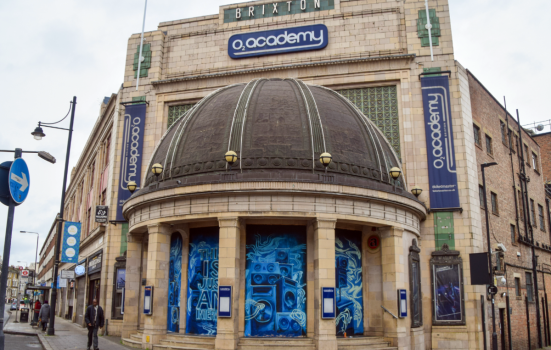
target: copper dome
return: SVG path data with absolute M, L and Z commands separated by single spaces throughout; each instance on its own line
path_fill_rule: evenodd
M 284 181 L 340 184 L 393 192 L 394 184 L 388 174 L 391 167 L 401 167 L 398 159 L 387 140 L 375 125 L 353 104 L 336 92 L 322 86 L 308 85 L 298 79 L 255 79 L 248 83 L 231 85 L 220 89 L 205 97 L 191 109 L 180 116 L 167 131 L 154 152 L 148 167 L 156 163 L 162 164 L 165 171 L 157 178 L 148 170 L 141 194 L 160 189 L 208 183 L 247 181 Z M 223 155 L 229 150 L 235 151 L 239 158 L 230 171 Z M 333 160 L 326 172 L 318 157 L 324 152 L 330 152 Z M 415 199 L 405 189 L 403 178 L 399 177 L 396 186 L 396 192 Z

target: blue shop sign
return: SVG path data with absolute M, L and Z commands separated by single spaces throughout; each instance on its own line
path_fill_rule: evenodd
M 298 27 L 237 34 L 231 36 L 228 42 L 228 53 L 230 57 L 234 59 L 284 53 L 314 50 L 324 49 L 328 43 L 328 30 L 326 26 L 322 24 L 311 25 Z

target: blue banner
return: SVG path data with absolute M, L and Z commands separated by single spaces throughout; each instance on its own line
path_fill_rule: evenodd
M 121 156 L 120 178 L 118 190 L 118 197 L 116 221 L 126 221 L 123 216 L 122 210 L 124 203 L 131 195 L 126 185 L 131 181 L 135 181 L 139 189 L 141 185 L 141 177 L 142 153 L 144 132 L 146 112 L 146 103 L 142 104 L 130 105 L 126 105 L 123 127 L 123 138 Z
M 228 42 L 228 53 L 230 57 L 234 59 L 267 55 L 302 51 L 317 50 L 325 48 L 328 43 L 328 30 L 326 26 L 322 24 L 315 24 L 306 26 L 262 31 L 237 34 L 231 36 Z
M 430 209 L 447 209 L 460 207 L 457 179 L 455 154 L 452 123 L 448 76 L 432 76 L 421 78 L 422 93 L 426 136 L 428 169 L 429 177 L 430 205 Z
M 78 261 L 79 250 L 81 231 L 81 223 L 77 222 L 70 222 L 66 221 L 68 222 L 64 222 L 63 235 L 62 252 L 61 261 L 68 263 L 77 263 Z

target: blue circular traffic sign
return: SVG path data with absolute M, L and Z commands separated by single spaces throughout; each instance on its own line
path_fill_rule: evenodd
M 18 204 L 20 204 L 24 202 L 28 195 L 30 186 L 30 177 L 28 167 L 26 163 L 22 158 L 18 158 L 13 161 L 10 168 L 8 180 L 9 182 L 9 188 L 12 199 Z

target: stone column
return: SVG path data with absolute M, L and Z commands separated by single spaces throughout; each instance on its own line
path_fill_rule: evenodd
M 408 284 L 406 280 L 405 269 L 408 265 L 407 260 L 408 256 L 404 252 L 402 239 L 403 229 L 396 227 L 385 227 L 379 229 L 381 241 L 383 287 L 383 298 L 382 302 L 384 307 L 397 316 L 398 314 L 398 300 L 397 289 L 408 289 Z M 392 346 L 396 346 L 400 349 L 409 349 L 410 341 L 407 322 L 411 322 L 409 317 L 402 319 L 396 319 L 386 311 L 383 315 L 383 329 L 384 337 L 392 341 Z
M 158 344 L 165 336 L 167 332 L 168 281 L 169 275 L 170 244 L 171 234 L 174 230 L 168 225 L 158 224 L 148 225 L 148 249 L 146 277 L 148 286 L 153 286 L 152 316 L 145 315 L 143 338 L 143 342 L 146 347 L 151 348 L 151 345 Z
M 313 223 L 314 235 L 314 291 L 315 295 L 314 300 L 314 340 L 317 350 L 337 350 L 336 328 L 334 319 L 323 320 L 321 314 L 322 310 L 321 305 L 322 300 L 321 291 L 321 287 L 335 287 L 335 233 L 336 219 L 317 218 Z
M 127 251 L 126 270 L 125 293 L 124 308 L 125 306 L 122 330 L 122 338 L 129 338 L 131 334 L 137 332 L 139 321 L 138 313 L 142 312 L 140 303 L 141 283 L 140 279 L 142 263 L 143 235 L 141 234 L 131 234 L 129 233 L 127 237 Z M 74 305 L 76 305 L 76 301 L 74 301 Z
M 232 298 L 232 305 L 233 309 L 231 318 L 218 318 L 217 323 L 217 334 L 215 342 L 215 349 L 237 349 L 239 337 L 239 326 L 240 306 L 239 302 L 240 284 L 240 245 L 241 223 L 238 217 L 229 217 L 225 218 L 219 218 L 219 259 L 218 284 L 232 286 L 233 293 Z

